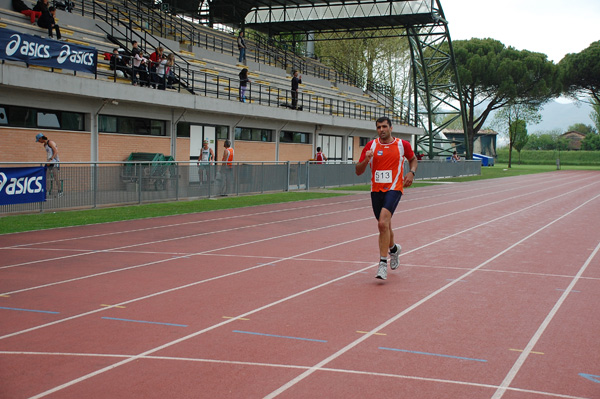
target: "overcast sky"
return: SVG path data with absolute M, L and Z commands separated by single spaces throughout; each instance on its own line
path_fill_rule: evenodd
M 463 40 L 473 38 L 492 38 L 498 40 L 507 46 L 511 46 L 519 50 L 527 50 L 546 54 L 549 59 L 557 63 L 568 53 L 577 53 L 588 47 L 592 42 L 600 40 L 600 0 L 508 0 L 498 1 L 476 0 L 441 0 L 441 5 L 449 25 L 449 29 L 452 40 Z

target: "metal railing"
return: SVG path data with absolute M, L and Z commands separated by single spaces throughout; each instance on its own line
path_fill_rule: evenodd
M 70 163 L 62 162 L 57 176 L 47 176 L 46 201 L 35 203 L 0 205 L 0 214 L 43 212 L 71 209 L 85 209 L 110 206 L 172 201 L 275 192 L 370 184 L 370 170 L 360 176 L 355 175 L 355 164 L 347 162 L 319 164 L 315 162 L 236 162 L 230 167 L 221 162 L 202 164 L 195 162 L 153 162 L 125 161 L 127 162 Z M 443 161 L 419 161 L 418 179 L 427 179 L 481 174 L 481 165 L 480 161 L 466 161 L 454 163 Z M 31 166 L 44 166 L 38 163 L 0 163 L 1 168 Z
M 161 88 L 172 88 L 178 91 L 186 89 L 195 94 L 207 97 L 230 100 L 239 100 L 239 79 L 221 76 L 213 73 L 191 69 L 188 64 L 183 68 L 176 64 L 172 67 L 173 77 L 165 76 L 159 79 L 157 73 L 144 70 L 142 77 L 134 78 L 134 73 L 139 75 L 140 69 L 134 70 L 131 66 L 131 56 L 120 55 L 129 61 L 129 66 L 125 68 L 132 83 L 136 82 L 148 86 L 157 86 Z M 377 105 L 369 105 L 347 100 L 299 91 L 297 105 L 298 109 L 308 112 L 345 117 L 355 119 L 374 121 L 383 116 L 388 116 L 394 125 L 403 125 L 407 123 L 400 119 L 387 108 Z M 273 107 L 292 107 L 292 91 L 288 89 L 283 89 L 269 85 L 249 82 L 246 89 L 245 96 L 246 102 Z M 110 74 L 115 83 L 118 77 L 117 69 L 105 72 Z
M 159 7 L 154 3 L 137 0 L 124 2 L 118 11 L 122 19 L 153 36 L 165 37 L 169 37 L 178 42 L 205 48 L 214 52 L 236 56 L 239 51 L 237 47 L 237 40 L 236 36 L 224 37 L 217 33 L 206 31 L 207 28 L 184 18 L 186 13 L 171 6 L 166 9 Z M 389 97 L 389 86 L 380 83 L 366 82 L 364 78 L 339 60 L 332 57 L 327 57 L 327 62 L 323 63 L 311 58 L 304 57 L 286 48 L 286 44 L 280 43 L 274 38 L 267 38 L 253 32 L 247 32 L 247 40 L 248 48 L 246 54 L 247 58 L 258 63 L 274 65 L 283 69 L 298 70 L 305 74 L 328 80 L 333 82 L 350 84 L 363 89 L 367 89 L 376 94 L 379 102 L 379 96 Z M 82 15 L 91 12 L 92 18 L 101 17 L 109 10 L 95 1 L 81 0 L 80 9 Z M 96 7 L 100 8 L 100 12 L 96 12 Z

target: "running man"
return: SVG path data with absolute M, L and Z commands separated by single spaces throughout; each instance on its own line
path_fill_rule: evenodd
M 390 259 L 390 267 L 393 271 L 398 268 L 399 262 L 398 258 L 401 251 L 401 246 L 395 243 L 391 222 L 392 217 L 403 193 L 403 188 L 411 186 L 418 166 L 418 162 L 409 142 L 392 136 L 392 125 L 389 117 L 381 117 L 376 122 L 376 128 L 379 137 L 367 143 L 356 166 L 356 175 L 362 175 L 365 171 L 368 164 L 371 168 L 371 201 L 375 217 L 378 221 L 380 260 L 376 278 L 384 280 L 387 278 L 387 256 L 389 251 Z M 410 168 L 409 172 L 404 176 L 404 160 L 408 160 Z

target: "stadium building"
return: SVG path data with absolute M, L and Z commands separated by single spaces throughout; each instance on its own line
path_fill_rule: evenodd
M 27 41 L 42 46 L 53 42 L 57 49 L 68 47 L 73 52 L 87 49 L 96 55 L 95 70 L 78 70 L 42 65 L 34 59 L 11 59 L 3 48 L 4 57 L 0 70 L 0 156 L 3 162 L 43 162 L 44 155 L 33 137 L 41 132 L 59 145 L 61 162 L 101 162 L 124 161 L 134 152 L 169 154 L 176 161 L 197 160 L 203 139 L 207 139 L 219 159 L 226 139 L 231 140 L 237 161 L 258 162 L 281 161 L 306 161 L 313 158 L 317 146 L 322 148 L 329 161 L 356 161 L 364 145 L 375 133 L 374 120 L 385 114 L 393 120 L 395 134 L 409 141 L 423 130 L 399 121 L 377 94 L 352 84 L 345 76 L 311 58 L 301 57 L 248 36 L 246 60 L 239 63 L 236 35 L 190 22 L 164 10 L 144 3 L 75 1 L 72 12 L 58 8 L 56 18 L 62 34 L 62 40 L 49 39 L 47 30 L 29 22 L 29 18 L 13 10 L 10 0 L 0 0 L 0 31 L 9 45 L 15 32 L 23 35 L 21 46 Z M 131 78 L 111 70 L 109 58 L 117 47 L 125 58 L 132 56 L 132 41 L 138 41 L 146 58 L 158 47 L 164 47 L 164 54 L 174 54 L 173 78 L 163 90 L 132 84 Z M 297 110 L 291 108 L 290 79 L 295 68 L 302 74 Z M 248 68 L 250 81 L 244 103 L 239 101 L 239 71 Z M 33 9 L 34 4 L 23 1 Z

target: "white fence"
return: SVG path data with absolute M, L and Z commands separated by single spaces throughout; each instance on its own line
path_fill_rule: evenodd
M 231 168 L 221 162 L 199 165 L 195 162 L 129 162 L 118 163 L 62 163 L 56 180 L 53 176 L 47 178 L 47 198 L 45 202 L 8 205 L 0 205 L 0 214 L 42 212 L 66 209 L 83 209 L 117 205 L 196 199 L 246 194 L 347 186 L 370 183 L 369 169 L 361 176 L 356 176 L 354 163 L 275 162 L 254 163 L 234 162 Z M 465 161 L 454 163 L 443 161 L 420 161 L 416 179 L 432 179 L 481 174 L 481 161 Z M 0 163 L 0 168 L 31 166 L 40 166 L 29 163 Z

